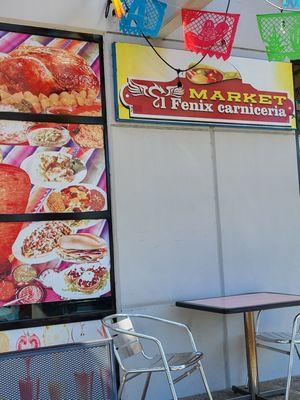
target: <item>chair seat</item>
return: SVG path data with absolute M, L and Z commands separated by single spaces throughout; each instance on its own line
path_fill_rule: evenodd
M 191 352 L 189 353 L 180 353 L 166 354 L 167 361 L 171 371 L 177 371 L 182 370 L 186 368 L 194 366 L 203 357 L 203 353 L 199 352 L 195 353 Z M 150 363 L 149 368 L 159 370 L 164 370 L 163 362 L 159 354 L 149 361 Z
M 292 337 L 292 333 L 284 332 L 262 332 L 258 334 L 257 333 L 256 339 L 261 342 L 265 342 L 283 344 L 287 344 L 291 343 Z M 296 338 L 296 341 L 300 343 L 300 334 L 298 334 Z

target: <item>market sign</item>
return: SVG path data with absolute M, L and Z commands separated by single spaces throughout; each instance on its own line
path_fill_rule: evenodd
M 178 87 L 178 79 L 174 71 L 163 64 L 148 46 L 135 45 L 124 43 L 114 43 L 114 52 L 117 120 L 122 121 L 137 121 L 141 120 L 180 123 L 200 123 L 250 125 L 293 129 L 296 127 L 292 65 L 288 63 L 269 62 L 262 60 L 233 57 L 226 61 L 207 57 L 201 64 L 195 65 L 200 57 L 187 51 L 159 48 L 159 52 L 168 62 L 183 69 L 192 68 L 181 76 L 182 87 Z

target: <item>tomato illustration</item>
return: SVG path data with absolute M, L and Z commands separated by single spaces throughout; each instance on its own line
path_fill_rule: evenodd
M 24 332 L 24 334 L 19 337 L 16 346 L 17 350 L 21 351 L 22 350 L 39 348 L 41 345 L 41 343 L 39 337 L 35 334 L 30 334 L 30 332 L 26 331 L 28 332 Z

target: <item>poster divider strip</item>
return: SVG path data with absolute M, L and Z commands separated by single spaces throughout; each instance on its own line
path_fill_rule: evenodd
M 56 221 L 63 220 L 61 221 L 76 220 L 110 220 L 110 211 L 101 211 L 97 212 L 93 211 L 91 212 L 87 212 L 65 213 L 46 213 L 12 214 L 0 214 L 0 222 L 25 222 L 46 221 Z
M 78 124 L 103 125 L 106 121 L 102 116 L 96 117 L 98 116 L 84 116 L 76 115 L 54 114 L 37 114 L 29 113 L 0 111 L 0 120 L 24 121 L 35 122 L 73 123 Z

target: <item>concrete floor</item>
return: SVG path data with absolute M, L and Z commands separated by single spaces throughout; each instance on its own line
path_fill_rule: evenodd
M 279 379 L 273 381 L 265 382 L 261 384 L 261 390 L 270 390 L 285 387 L 286 381 L 285 379 Z M 292 387 L 290 394 L 290 400 L 300 400 L 300 377 L 293 378 Z M 225 391 L 213 392 L 213 400 L 224 400 L 233 399 L 241 395 L 234 395 L 231 390 L 223 390 Z M 198 396 L 194 396 L 182 399 L 183 400 L 206 400 L 209 398 L 205 395 L 200 395 Z M 285 396 L 279 396 L 270 398 L 273 400 L 283 400 Z

